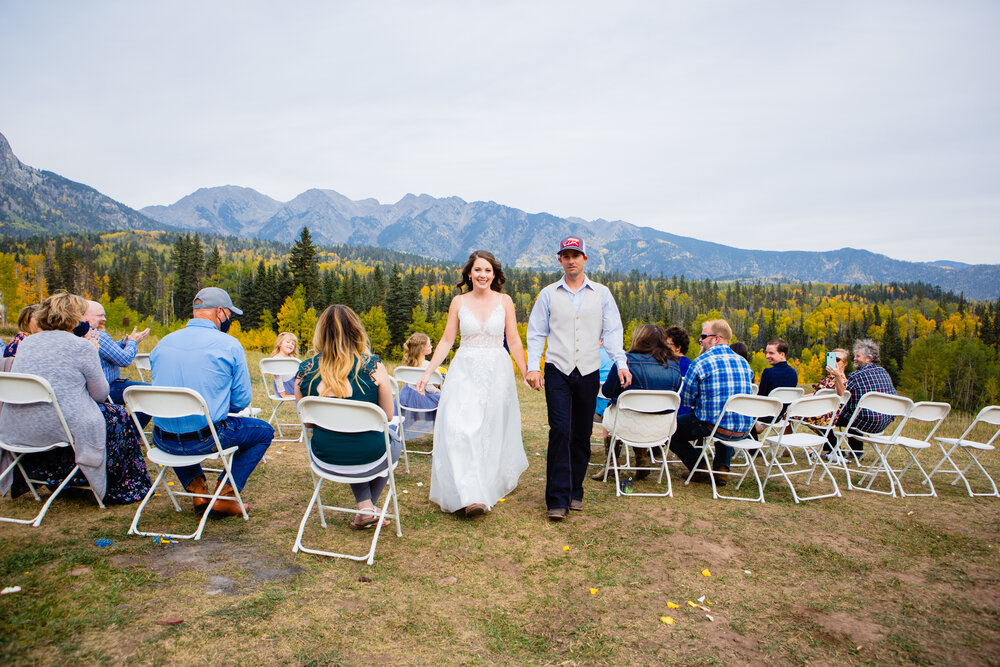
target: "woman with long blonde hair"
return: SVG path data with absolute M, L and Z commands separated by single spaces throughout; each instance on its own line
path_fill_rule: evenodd
M 370 352 L 368 336 L 356 313 L 347 305 L 334 305 L 327 308 L 319 317 L 313 340 L 316 355 L 303 361 L 296 376 L 295 396 L 297 401 L 306 396 L 333 397 L 377 404 L 391 421 L 393 414 L 393 399 L 389 376 L 381 360 Z M 355 466 L 359 478 L 384 469 L 388 465 L 384 460 L 375 466 L 365 466 L 383 458 L 385 450 L 384 437 L 371 431 L 353 434 L 332 432 L 316 426 L 311 437 L 311 454 L 315 463 L 322 467 L 324 463 L 339 467 Z M 360 530 L 374 525 L 377 520 L 375 506 L 388 480 L 386 476 L 369 481 L 351 484 L 359 512 L 349 527 Z M 391 450 L 393 462 L 398 460 L 402 446 L 396 437 L 392 437 Z

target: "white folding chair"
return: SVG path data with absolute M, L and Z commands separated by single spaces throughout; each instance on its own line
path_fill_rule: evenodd
M 784 429 L 763 439 L 764 445 L 772 451 L 764 457 L 768 465 L 763 484 L 765 489 L 771 478 L 780 476 L 790 488 L 795 502 L 830 497 L 837 497 L 841 495 L 837 484 L 822 458 L 822 449 L 828 443 L 827 436 L 835 420 L 839 397 L 835 393 L 803 397 L 791 403 L 787 408 L 785 417 L 792 431 L 788 432 Z M 806 496 L 800 496 L 791 479 L 795 476 L 806 476 L 805 485 L 810 485 L 818 465 L 824 472 L 820 479 L 829 476 L 832 484 L 832 492 Z M 798 450 L 805 455 L 806 464 L 800 467 L 793 455 L 789 463 L 779 462 L 777 454 L 781 449 Z M 804 420 L 826 415 L 830 415 L 826 427 L 819 427 Z
M 435 412 L 436 408 L 421 409 L 408 407 L 398 402 L 398 391 L 402 389 L 403 384 L 416 385 L 422 377 L 425 371 L 424 367 L 400 366 L 395 369 L 392 376 L 397 384 L 396 414 L 393 420 L 397 425 L 403 447 L 404 460 L 407 473 L 409 474 L 408 453 L 427 455 L 433 454 L 433 445 L 431 451 L 415 450 L 410 450 L 407 445 L 403 425 L 406 415 L 420 415 Z M 427 383 L 440 386 L 444 380 L 442 374 L 437 370 L 433 370 Z
M 75 449 L 75 441 L 49 382 L 44 378 L 30 374 L 0 372 L 0 402 L 10 405 L 20 405 L 36 403 L 47 403 L 52 406 L 61 425 L 66 439 L 46 446 L 27 446 L 10 443 L 0 440 L 0 452 L 11 456 L 11 462 L 0 474 L 0 479 L 13 472 L 15 467 L 20 471 L 36 501 L 41 501 L 34 484 L 44 484 L 43 480 L 31 479 L 23 467 L 21 460 L 24 455 L 43 452 L 66 447 Z M 21 524 L 30 524 L 35 527 L 39 526 L 53 501 L 70 482 L 79 470 L 79 466 L 75 464 L 70 472 L 50 495 L 36 516 L 29 519 L 19 519 L 8 517 L 0 517 L 0 521 Z M 79 487 L 76 487 L 90 489 L 102 510 L 105 505 L 89 485 Z
M 145 382 L 151 381 L 151 374 L 150 355 L 146 353 L 137 353 L 134 358 L 133 363 L 138 373 L 140 381 Z M 150 380 L 147 380 L 144 371 L 149 374 Z
M 664 497 L 672 495 L 672 485 L 668 470 L 667 443 L 676 430 L 677 411 L 680 404 L 680 395 L 673 391 L 659 390 L 630 390 L 622 393 L 614 406 L 609 405 L 607 410 L 611 412 L 611 422 L 608 426 L 611 444 L 605 464 L 604 477 L 606 482 L 610 469 L 614 471 L 616 496 L 623 495 L 620 476 L 622 470 L 637 470 L 659 471 L 658 484 L 666 477 L 668 490 L 664 493 L 640 492 L 633 491 L 624 495 Z M 662 457 L 658 466 L 630 465 L 629 448 L 649 450 L 651 461 L 656 461 L 652 455 L 654 449 L 658 448 Z M 620 465 L 616 451 L 618 442 L 623 445 L 622 450 L 625 455 L 625 462 Z
M 913 405 L 912 401 L 905 397 L 879 392 L 868 392 L 861 396 L 848 423 L 840 433 L 831 454 L 838 454 L 839 461 L 833 463 L 827 468 L 843 470 L 847 480 L 848 489 L 856 489 L 895 497 L 897 484 L 892 471 L 885 457 L 886 450 L 900 436 L 908 415 Z M 889 435 L 859 431 L 856 435 L 850 432 L 863 410 L 867 410 L 889 416 L 902 418 L 894 430 Z M 863 465 L 860 457 L 850 446 L 848 441 L 851 437 L 872 445 L 874 456 L 869 464 Z M 889 485 L 889 491 L 872 488 L 879 475 L 885 475 Z M 853 483 L 852 474 L 861 478 L 862 484 Z M 855 469 L 850 468 L 848 464 L 853 464 Z
M 384 412 L 377 405 L 353 400 L 321 397 L 307 397 L 298 402 L 297 408 L 300 420 L 306 433 L 306 442 L 314 484 L 314 491 L 301 521 L 293 550 L 331 557 L 345 558 L 373 564 L 375 552 L 384 519 L 395 520 L 397 537 L 402 536 L 394 475 L 394 470 L 397 464 L 392 461 L 389 428 Z M 318 513 L 322 527 L 327 528 L 324 510 L 338 511 L 356 515 L 360 513 L 357 509 L 323 504 L 320 494 L 324 481 L 349 484 L 369 481 L 388 476 L 387 494 L 380 510 L 377 514 L 373 538 L 368 552 L 360 556 L 344 554 L 305 547 L 302 542 L 305 526 L 314 506 L 318 506 Z M 305 425 L 342 433 L 381 432 L 384 436 L 385 454 L 371 464 L 373 468 L 385 461 L 385 469 L 363 477 L 352 476 L 338 470 L 337 466 L 321 462 L 314 456 L 311 446 L 312 430 Z M 391 500 L 393 507 L 393 514 L 387 511 Z
M 996 483 L 979 461 L 982 455 L 995 449 L 994 443 L 1000 435 L 1000 404 L 983 408 L 959 438 L 935 437 L 942 453 L 942 458 L 929 474 L 952 474 L 956 477 L 950 484 L 955 485 L 961 478 L 970 497 L 983 496 L 1000 497 Z M 973 491 L 967 474 L 974 465 L 989 483 L 993 492 L 987 493 L 978 493 Z M 966 466 L 960 469 L 952 457 L 959 452 L 963 452 L 970 460 Z M 986 435 L 990 433 L 988 427 L 997 427 L 992 429 L 992 435 L 988 438 L 971 439 L 977 428 Z M 941 468 L 947 463 L 951 468 Z
M 281 376 L 293 375 L 297 372 L 301 362 L 294 358 L 282 358 L 262 358 L 259 363 L 259 368 L 266 393 L 272 407 L 272 411 L 267 421 L 275 426 L 277 430 L 277 435 L 272 442 L 299 442 L 303 440 L 302 432 L 296 438 L 286 438 L 281 427 L 297 427 L 301 425 L 297 422 L 281 422 L 277 412 L 283 405 L 294 406 L 295 395 L 285 397 L 278 393 L 276 386 L 276 377 Z
M 728 399 L 711 433 L 707 438 L 700 454 L 685 483 L 689 483 L 694 474 L 699 471 L 700 464 L 704 462 L 705 467 L 703 471 L 709 474 L 713 490 L 713 498 L 764 502 L 763 491 L 759 475 L 754 464 L 756 457 L 760 451 L 762 443 L 746 435 L 741 438 L 730 440 L 717 436 L 720 425 L 728 414 L 737 414 L 753 418 L 754 422 L 761 418 L 777 418 L 783 407 L 782 403 L 774 398 L 743 394 L 735 394 Z M 708 461 L 708 451 L 716 442 L 734 448 L 734 454 L 743 452 L 747 460 L 746 468 L 742 473 L 736 472 L 712 471 Z M 751 470 L 756 480 L 758 488 L 758 498 L 751 498 L 719 494 L 715 474 L 740 478 L 735 486 L 738 490 Z
M 885 446 L 884 458 L 901 497 L 912 496 L 924 496 L 937 497 L 930 477 L 917 458 L 919 452 L 930 449 L 932 438 L 952 409 L 948 403 L 924 401 L 913 404 L 907 416 L 905 424 L 907 431 L 916 422 L 921 422 L 924 428 L 930 429 L 926 436 L 916 437 L 906 435 L 902 429 L 896 438 Z M 922 485 L 927 485 L 930 490 L 926 493 L 906 493 L 902 483 L 903 477 L 914 465 L 923 477 Z M 893 468 L 890 463 L 890 453 L 897 447 L 902 448 L 911 458 L 902 469 Z
M 776 387 L 769 392 L 768 397 L 774 398 L 782 402 L 783 407 L 787 408 L 792 402 L 801 398 L 805 392 L 803 388 L 799 387 Z M 763 430 L 760 431 L 759 440 L 763 441 L 769 436 L 784 430 L 788 424 L 786 418 L 780 418 L 768 423 L 760 423 L 759 426 L 763 426 Z M 763 454 L 779 456 L 787 453 L 779 449 L 771 449 L 769 448 L 764 450 Z M 791 450 L 787 450 L 788 455 L 793 456 Z
M 204 400 L 197 391 L 181 387 L 131 386 L 126 389 L 123 395 L 126 408 L 131 415 L 147 449 L 147 455 L 159 468 L 159 472 L 148 492 L 138 507 L 128 534 L 147 536 L 199 540 L 211 511 L 226 483 L 230 483 L 245 520 L 249 518 L 239 490 L 232 477 L 231 460 L 238 447 L 223 448 L 213 424 L 210 412 Z M 141 430 L 136 413 L 145 413 L 155 418 L 177 418 L 197 415 L 205 419 L 215 444 L 215 450 L 204 454 L 190 455 L 176 455 L 165 452 L 152 445 L 146 433 Z M 193 534 L 179 534 L 139 531 L 138 526 L 143 510 L 161 483 L 177 512 L 182 511 L 175 497 L 211 498 Z M 224 475 L 213 494 L 197 494 L 185 490 L 173 491 L 163 479 L 168 468 L 199 465 L 208 460 L 219 460 L 223 467 Z

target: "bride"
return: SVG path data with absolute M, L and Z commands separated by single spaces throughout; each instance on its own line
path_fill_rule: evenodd
M 464 291 L 452 300 L 444 333 L 416 389 L 423 394 L 432 369 L 437 368 L 451 350 L 457 332 L 461 332 L 461 344 L 450 366 L 442 388 L 434 434 L 430 499 L 447 512 L 462 510 L 469 517 L 483 515 L 500 499 L 516 487 L 520 475 L 528 466 L 521 435 L 521 421 L 514 375 L 510 357 L 504 348 L 504 336 L 523 378 L 526 370 L 526 358 L 517 326 L 513 302 L 509 296 L 500 292 L 505 279 L 502 267 L 490 252 L 480 250 L 472 253 L 462 270 L 462 277 L 457 286 Z

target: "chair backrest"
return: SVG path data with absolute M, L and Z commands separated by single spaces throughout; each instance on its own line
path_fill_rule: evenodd
M 909 412 L 907 418 L 907 423 L 914 420 L 929 423 L 933 423 L 933 426 L 927 435 L 920 438 L 926 442 L 930 442 L 938 429 L 950 412 L 951 408 L 949 403 L 925 401 L 914 403 Z
M 283 376 L 294 375 L 298 370 L 301 363 L 299 359 L 295 358 L 274 357 L 270 358 L 264 358 L 259 361 L 259 368 L 265 389 L 269 397 L 273 400 L 279 400 L 282 398 L 277 392 L 275 386 L 275 376 Z
M 375 404 L 355 400 L 326 397 L 305 397 L 297 404 L 297 410 L 303 423 L 316 425 L 326 430 L 347 433 L 356 433 L 370 431 L 382 431 L 389 428 L 385 413 Z
M 44 378 L 33 374 L 0 372 L 0 402 L 13 405 L 18 404 L 47 403 L 52 405 L 63 428 L 68 443 L 74 443 L 73 437 L 56 397 L 48 381 Z
M 1000 405 L 986 406 L 978 413 L 976 417 L 959 438 L 960 441 L 964 441 L 969 440 L 974 430 L 981 424 L 989 424 L 995 426 L 1000 426 Z M 991 446 L 993 442 L 1000 434 L 1000 428 L 997 428 L 989 439 L 984 443 Z
M 785 405 L 789 404 L 803 396 L 805 392 L 803 388 L 799 387 L 776 387 L 769 392 L 768 397 L 774 398 L 780 401 Z
M 674 391 L 658 390 L 628 390 L 618 396 L 617 405 L 619 410 L 628 410 L 641 413 L 663 413 L 669 411 L 676 411 L 680 406 L 680 395 Z
M 140 353 L 135 355 L 133 362 L 137 369 L 148 371 L 151 371 L 150 356 L 148 353 Z
M 866 409 L 889 416 L 898 417 L 905 417 L 909 412 L 913 404 L 911 400 L 905 397 L 878 392 L 868 392 L 862 396 L 858 402 L 854 415 L 856 416 L 862 409 Z
M 811 396 L 804 396 L 795 401 L 790 404 L 786 412 L 786 418 L 790 419 L 804 419 L 813 418 L 835 412 L 840 403 L 838 395 L 835 392 L 826 394 L 818 394 Z
M 126 406 L 134 411 L 147 414 L 155 418 L 175 418 L 196 415 L 204 416 L 211 423 L 211 415 L 205 401 L 197 391 L 187 388 L 177 387 L 142 386 L 137 385 L 126 388 L 123 397 Z
M 816 391 L 814 395 L 819 396 L 834 394 L 836 394 L 836 390 L 832 388 L 822 388 Z
M 408 366 L 399 366 L 393 372 L 393 376 L 398 382 L 406 384 L 416 385 L 424 374 L 425 370 L 424 368 Z M 430 384 L 440 385 L 443 381 L 443 377 L 439 371 L 435 369 L 431 373 L 428 382 Z
M 727 401 L 720 416 L 720 420 L 725 413 L 735 413 L 759 419 L 769 417 L 774 418 L 778 416 L 784 407 L 782 402 L 775 398 L 744 394 L 738 394 L 730 397 Z

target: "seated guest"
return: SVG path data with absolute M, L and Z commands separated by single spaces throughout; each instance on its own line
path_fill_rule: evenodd
M 681 373 L 682 383 L 691 364 L 691 360 L 686 356 L 690 343 L 690 336 L 686 330 L 677 326 L 672 326 L 665 329 L 666 342 L 674 358 L 678 363 Z M 678 417 L 690 412 L 690 407 L 682 405 L 678 411 Z
M 35 319 L 35 314 L 39 307 L 39 304 L 32 304 L 22 308 L 19 314 L 18 321 L 18 332 L 6 346 L 3 355 L 5 357 L 15 357 L 20 342 L 30 335 L 36 333 L 40 330 Z
M 836 391 L 836 384 L 835 373 L 843 374 L 846 369 L 848 361 L 848 352 L 844 349 L 839 348 L 832 350 L 835 356 L 835 366 L 827 368 L 828 375 L 820 381 L 812 385 L 813 395 L 823 389 L 831 389 Z M 825 428 L 829 425 L 833 413 L 827 413 L 827 414 L 815 417 L 803 418 L 803 421 L 813 426 Z M 839 417 L 841 410 L 840 406 L 835 413 Z
M 369 338 L 358 317 L 352 309 L 344 305 L 334 305 L 327 308 L 319 318 L 313 341 L 317 355 L 303 361 L 297 374 L 296 399 L 308 396 L 333 397 L 372 403 L 380 407 L 390 421 L 393 415 L 393 399 L 389 376 L 381 360 L 369 352 Z M 314 425 L 311 440 L 311 454 L 313 461 L 321 467 L 325 464 L 336 466 L 341 475 L 343 466 L 355 469 L 357 477 L 364 477 L 387 468 L 385 457 L 385 442 L 383 434 L 374 432 L 338 433 Z M 377 520 L 375 505 L 388 481 L 388 476 L 351 485 L 359 513 L 349 525 L 358 530 L 373 526 Z M 401 451 L 401 444 L 393 431 L 391 442 L 391 454 L 393 462 L 397 461 Z
M 691 413 L 678 417 L 677 430 L 670 442 L 670 447 L 691 471 L 701 453 L 691 444 L 710 435 L 721 415 L 725 404 L 732 395 L 752 393 L 753 372 L 746 360 L 732 351 L 729 345 L 732 335 L 730 325 L 723 319 L 704 322 L 699 340 L 702 352 L 691 365 L 680 393 L 682 405 L 690 406 Z M 753 420 L 749 417 L 729 413 L 715 433 L 720 440 L 745 438 L 749 431 Z M 716 444 L 716 454 L 713 460 L 713 470 L 729 473 L 732 449 L 720 442 Z M 711 482 L 706 473 L 699 472 L 691 481 Z M 726 483 L 726 476 L 718 476 L 717 484 L 722 485 Z
M 115 341 L 105 330 L 106 316 L 104 307 L 97 301 L 87 301 L 87 310 L 82 320 L 89 325 L 89 336 L 97 340 L 101 366 L 109 384 L 109 398 L 115 405 L 124 405 L 123 394 L 126 388 L 134 385 L 147 386 L 147 383 L 139 382 L 120 377 L 121 369 L 130 366 L 133 362 L 138 350 L 138 343 L 144 340 L 149 334 L 149 329 L 139 332 L 135 326 L 132 332 L 119 341 Z M 138 416 L 143 427 L 149 422 L 149 416 L 141 413 Z
M 177 386 L 195 390 L 205 399 L 222 448 L 238 447 L 232 458 L 232 475 L 241 495 L 248 478 L 264 455 L 273 438 L 273 427 L 263 420 L 229 415 L 240 412 L 249 406 L 252 398 L 252 388 L 245 352 L 239 341 L 227 334 L 234 315 L 242 315 L 242 311 L 235 307 L 226 291 L 216 287 L 207 287 L 198 292 L 192 305 L 192 317 L 184 327 L 165 336 L 149 355 L 153 386 Z M 203 454 L 217 450 L 204 416 L 188 416 L 179 418 L 158 418 L 154 419 L 153 440 L 156 447 L 170 454 Z M 189 493 L 208 494 L 206 478 L 200 465 L 174 468 L 177 477 Z M 219 515 L 242 515 L 232 485 L 227 481 L 212 511 Z M 197 497 L 193 499 L 195 512 L 203 512 L 211 500 Z M 221 484 L 224 473 L 220 473 L 215 489 Z
M 298 339 L 292 332 L 283 332 L 278 334 L 272 352 L 271 358 L 284 358 L 297 359 L 298 347 Z M 274 389 L 276 393 L 282 397 L 294 397 L 295 373 L 274 376 Z
M 399 400 L 401 407 L 422 410 L 435 410 L 430 412 L 413 412 L 406 410 L 402 410 L 404 417 L 404 434 L 433 434 L 437 407 L 440 400 L 440 388 L 433 385 L 426 385 L 424 395 L 416 391 L 415 385 L 406 384 L 400 389 Z M 425 357 L 433 352 L 430 339 L 427 335 L 419 332 L 411 335 L 404 345 L 404 351 L 402 365 L 409 367 L 425 368 L 429 365 Z
M 681 375 L 679 365 L 674 359 L 662 327 L 654 324 L 643 324 L 636 328 L 633 334 L 632 344 L 626 355 L 628 368 L 632 376 L 632 381 L 627 390 L 664 390 L 675 391 L 681 386 Z M 611 403 L 605 413 L 608 425 L 613 424 L 616 417 L 616 400 L 625 390 L 621 385 L 616 363 L 612 367 L 602 388 L 602 392 Z M 637 454 L 636 465 L 644 465 L 645 461 L 640 459 L 641 454 L 643 458 L 648 454 L 647 450 L 639 450 Z M 649 475 L 649 470 L 639 470 L 636 475 L 639 480 Z M 604 471 L 602 471 L 592 479 L 604 479 Z M 606 440 L 606 448 L 611 446 L 610 440 Z
M 877 343 L 869 339 L 860 339 L 853 344 L 855 369 L 846 379 L 843 370 L 832 371 L 838 395 L 843 396 L 845 389 L 851 392 L 849 398 L 842 408 L 835 425 L 843 427 L 849 422 L 862 396 L 870 392 L 879 392 L 893 395 L 897 393 L 889 375 L 880 364 L 880 351 Z M 893 417 L 867 409 L 863 409 L 851 426 L 850 434 L 869 433 L 882 433 L 893 420 Z M 848 442 L 856 458 L 860 460 L 863 456 L 863 441 L 850 436 Z M 828 459 L 835 463 L 842 463 L 844 458 L 836 452 L 831 452 Z M 830 445 L 834 446 L 837 434 L 831 429 L 829 436 Z
M 72 331 L 87 308 L 87 302 L 80 296 L 59 292 L 46 299 L 35 313 L 39 332 L 23 340 L 18 348 L 11 372 L 38 375 L 49 382 L 75 441 L 75 448 L 60 448 L 25 456 L 20 460 L 31 479 L 42 480 L 52 488 L 57 487 L 77 464 L 81 468 L 70 484 L 79 485 L 89 484 L 104 502 L 127 503 L 143 499 L 151 484 L 146 468 L 140 439 L 133 421 L 124 408 L 104 403 L 108 395 L 108 383 L 102 372 L 96 347 L 90 340 L 75 336 Z M 0 439 L 13 444 L 43 446 L 66 440 L 63 428 L 51 404 L 6 405 L 0 416 Z M 13 496 L 28 489 L 19 472 Z M 10 482 L 9 478 L 0 481 L 0 487 L 5 493 Z
M 767 397 L 774 388 L 793 388 L 798 386 L 798 372 L 787 363 L 788 343 L 781 339 L 774 339 L 767 343 L 765 349 L 765 357 L 771 367 L 763 370 L 758 390 L 758 395 Z M 755 435 L 761 433 L 767 428 L 766 424 L 772 422 L 769 417 L 758 420 L 755 430 Z
M 750 358 L 749 351 L 747 345 L 742 342 L 737 341 L 730 344 L 730 349 L 738 355 L 742 357 L 750 363 Z
M 798 372 L 787 363 L 788 343 L 781 339 L 775 339 L 767 343 L 765 350 L 765 357 L 771 367 L 763 370 L 759 386 L 758 394 L 762 396 L 768 396 L 773 389 L 781 387 L 798 387 Z

